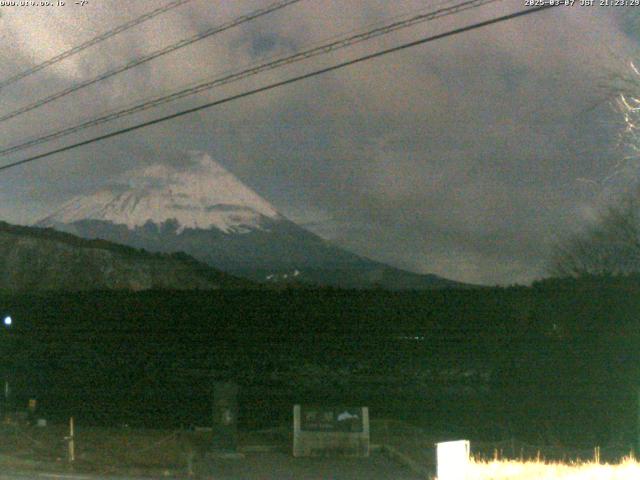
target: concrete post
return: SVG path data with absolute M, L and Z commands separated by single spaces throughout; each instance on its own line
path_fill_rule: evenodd
M 438 480 L 465 480 L 468 478 L 470 466 L 470 442 L 465 440 L 459 441 L 443 442 L 437 444 L 437 476 Z

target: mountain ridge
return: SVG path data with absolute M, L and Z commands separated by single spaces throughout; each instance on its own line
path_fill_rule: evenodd
M 198 260 L 225 272 L 266 283 L 300 283 L 349 288 L 423 289 L 462 286 L 463 284 L 436 276 L 407 272 L 347 251 L 292 222 L 206 154 L 196 158 L 193 154 L 187 169 L 157 165 L 134 171 L 128 179 L 128 184 L 82 196 L 75 197 L 36 224 L 64 231 L 86 238 L 100 238 L 156 252 L 184 251 Z

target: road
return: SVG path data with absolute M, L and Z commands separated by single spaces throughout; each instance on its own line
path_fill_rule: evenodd
M 12 473 L 4 472 L 0 474 L 0 480 L 150 480 L 149 478 L 137 477 L 109 476 L 90 475 L 80 474 L 45 473 L 40 472 L 32 473 L 22 473 L 16 472 Z M 176 480 L 176 477 L 165 477 L 169 480 Z
M 243 459 L 211 459 L 207 461 L 205 472 L 197 478 L 221 480 L 382 480 L 392 479 L 399 480 L 424 480 L 424 478 L 414 474 L 404 467 L 391 461 L 378 452 L 367 458 L 296 458 L 284 453 L 270 452 L 247 454 Z M 150 480 L 138 477 L 104 476 L 77 474 L 33 473 L 17 473 L 2 472 L 0 476 L 0 480 Z M 187 475 L 183 477 L 165 477 L 169 480 L 181 478 L 188 479 Z
M 243 460 L 225 459 L 213 459 L 208 461 L 208 468 L 210 477 L 217 480 L 324 480 L 381 480 L 385 479 L 404 480 L 424 480 L 424 478 L 416 475 L 406 468 L 388 459 L 380 453 L 374 453 L 368 458 L 295 458 L 285 453 L 269 452 L 271 453 L 247 454 Z
M 73 474 L 51 473 L 44 473 L 40 472 L 34 473 L 22 473 L 16 472 L 12 473 L 4 472 L 0 474 L 0 480 L 149 480 L 149 478 L 135 477 L 100 476 L 95 475 Z

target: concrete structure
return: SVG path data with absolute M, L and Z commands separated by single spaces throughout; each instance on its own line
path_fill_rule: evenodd
M 322 407 L 294 405 L 294 430 L 293 453 L 295 457 L 332 455 L 365 457 L 369 456 L 370 448 L 370 436 L 368 407 Z
M 464 480 L 468 478 L 470 466 L 470 442 L 464 440 L 460 441 L 454 441 L 437 443 L 437 476 L 438 480 Z

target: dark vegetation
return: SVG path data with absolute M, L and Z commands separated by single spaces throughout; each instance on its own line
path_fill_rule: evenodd
M 28 397 L 35 396 L 51 420 L 74 414 L 83 423 L 170 426 L 209 423 L 212 378 L 233 379 L 241 384 L 241 427 L 250 428 L 266 427 L 288 421 L 293 401 L 321 403 L 367 403 L 373 415 L 404 419 L 431 430 L 488 439 L 515 437 L 532 442 L 591 445 L 634 440 L 640 360 L 640 276 L 546 280 L 527 288 L 521 287 L 416 292 L 354 291 L 331 289 L 295 289 L 279 291 L 145 292 L 104 292 L 0 297 L 0 313 L 10 313 L 14 319 L 12 330 L 2 332 L 2 368 L 14 383 L 14 406 L 24 404 Z
M 184 253 L 153 253 L 99 239 L 90 240 L 46 228 L 23 227 L 0 222 L 0 291 L 12 292 L 21 291 L 69 291 L 86 290 L 97 285 L 107 289 L 116 287 L 126 289 L 127 285 L 138 284 L 140 289 L 148 287 L 188 289 L 235 288 L 261 288 L 253 282 L 217 270 Z
M 143 255 L 149 258 L 190 258 L 192 262 L 195 260 L 182 253 L 174 253 L 170 254 L 162 253 L 149 253 L 143 249 L 139 249 L 100 239 L 86 239 L 67 233 L 62 232 L 49 228 L 41 228 L 15 225 L 0 221 L 0 232 L 18 235 L 22 235 L 47 240 L 51 240 L 67 244 L 71 246 L 86 248 L 97 248 L 133 256 Z

